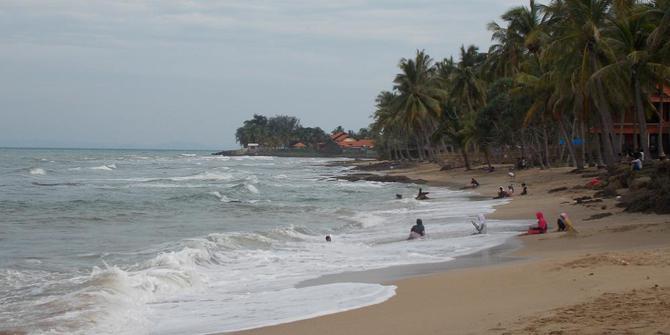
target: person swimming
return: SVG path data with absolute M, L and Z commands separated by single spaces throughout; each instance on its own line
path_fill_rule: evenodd
M 477 219 L 479 223 L 472 221 L 471 222 L 475 228 L 476 229 L 476 233 L 474 234 L 486 234 L 487 230 L 486 220 L 485 215 L 481 213 L 477 215 Z
M 410 232 L 410 236 L 409 234 L 408 240 L 416 239 L 425 236 L 425 227 L 424 227 L 421 219 L 417 219 L 415 225 L 411 227 Z
M 331 242 L 332 240 L 331 236 L 332 235 L 328 234 L 325 236 L 325 240 L 328 242 Z

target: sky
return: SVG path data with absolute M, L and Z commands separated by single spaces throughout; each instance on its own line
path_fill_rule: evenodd
M 213 149 L 236 148 L 234 130 L 255 113 L 270 116 L 280 114 L 297 116 L 304 126 L 318 126 L 329 132 L 339 125 L 356 130 L 370 124 L 376 95 L 382 90 L 391 90 L 399 59 L 413 57 L 417 49 L 424 49 L 436 60 L 457 55 L 461 44 L 475 44 L 485 51 L 491 42 L 485 25 L 511 7 L 525 4 L 518 0 L 378 0 L 197 0 L 1 0 L 0 5 L 0 147 L 164 148 L 187 149 Z

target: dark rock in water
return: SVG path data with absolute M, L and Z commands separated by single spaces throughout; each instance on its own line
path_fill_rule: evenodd
M 400 176 L 380 175 L 360 173 L 356 174 L 353 174 L 335 177 L 337 179 L 351 181 L 353 182 L 358 181 L 388 182 L 411 183 L 421 184 L 425 184 L 427 182 L 425 180 L 417 179 L 411 179 L 406 176 Z
M 412 167 L 416 165 L 415 163 L 405 162 L 390 162 L 386 161 L 384 162 L 370 163 L 366 165 L 359 165 L 354 168 L 354 170 L 363 171 L 383 171 L 397 169 L 401 169 L 408 168 Z

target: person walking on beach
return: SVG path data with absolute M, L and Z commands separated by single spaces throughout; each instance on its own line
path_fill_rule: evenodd
M 410 236 L 409 234 L 408 240 L 416 239 L 425 236 L 425 227 L 424 227 L 421 219 L 417 219 L 415 225 L 411 227 L 410 232 Z

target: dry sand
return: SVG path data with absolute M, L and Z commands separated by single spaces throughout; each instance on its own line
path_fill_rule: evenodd
M 670 334 L 670 216 L 622 213 L 611 199 L 584 205 L 575 203 L 574 198 L 593 195 L 594 191 L 573 186 L 585 185 L 592 177 L 571 173 L 569 168 L 518 171 L 512 179 L 502 167 L 492 174 L 481 170 L 467 172 L 460 170 L 440 171 L 436 166 L 427 164 L 411 169 L 386 171 L 386 173 L 427 180 L 431 184 L 458 188 L 467 186 L 472 176 L 482 184 L 476 191 L 483 195 L 494 196 L 498 186 L 515 185 L 516 193 L 521 192 L 520 183 L 525 181 L 529 187 L 529 196 L 513 196 L 511 202 L 498 208 L 491 217 L 498 219 L 533 219 L 535 211 L 543 211 L 552 229 L 556 228 L 555 220 L 560 212 L 569 213 L 579 233 L 556 233 L 519 237 L 524 246 L 513 253 L 522 260 L 483 267 L 450 270 L 443 273 L 415 277 L 396 281 L 397 295 L 386 302 L 346 312 L 280 325 L 245 331 L 238 334 L 545 334 Z M 589 219 L 604 213 L 612 215 L 599 219 Z M 549 192 L 563 186 L 566 190 Z

